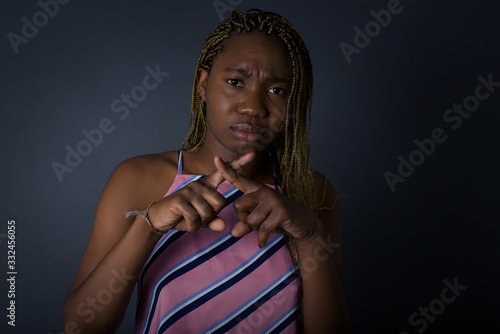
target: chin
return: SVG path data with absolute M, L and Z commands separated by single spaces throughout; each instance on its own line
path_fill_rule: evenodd
M 241 155 L 248 153 L 250 151 L 254 152 L 254 153 L 258 154 L 264 151 L 269 145 L 264 145 L 263 143 L 259 142 L 241 142 L 235 147 L 234 151 L 238 152 Z

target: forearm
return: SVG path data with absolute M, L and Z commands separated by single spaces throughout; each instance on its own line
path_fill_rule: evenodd
M 152 250 L 160 238 L 160 234 L 154 234 L 142 217 L 138 216 L 125 234 L 106 255 L 89 275 L 66 299 L 63 309 L 63 316 L 65 327 L 75 327 L 81 329 L 81 333 L 107 333 L 115 331 L 121 323 L 135 285 L 137 278 Z M 74 332 L 79 332 L 75 328 Z
M 344 285 L 341 275 L 332 258 L 334 249 L 325 236 L 321 234 L 306 242 L 298 243 L 297 249 L 301 266 L 301 272 L 303 284 L 303 300 L 302 298 L 304 316 L 303 320 L 306 333 L 351 333 L 351 328 L 350 307 Z

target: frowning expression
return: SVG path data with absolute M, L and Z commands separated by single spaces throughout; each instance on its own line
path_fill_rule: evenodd
M 215 58 L 210 71 L 201 68 L 198 73 L 198 87 L 201 97 L 206 101 L 207 123 L 207 129 L 204 145 L 214 145 L 216 149 L 232 155 L 241 154 L 250 150 L 261 151 L 275 140 L 283 130 L 286 114 L 286 107 L 292 83 L 292 66 L 288 50 L 282 41 L 275 37 L 261 32 L 251 32 L 232 35 L 222 43 L 222 49 Z

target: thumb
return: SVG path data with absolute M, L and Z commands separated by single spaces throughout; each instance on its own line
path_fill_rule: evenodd
M 253 230 L 249 225 L 239 221 L 233 227 L 230 232 L 232 236 L 237 237 L 241 237 L 253 231 Z
M 208 222 L 206 226 L 210 229 L 214 231 L 219 232 L 223 231 L 225 228 L 225 223 L 223 219 L 217 216 L 218 217 L 216 217 Z

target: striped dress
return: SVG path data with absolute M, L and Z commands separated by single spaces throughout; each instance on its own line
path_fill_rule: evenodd
M 283 234 L 271 234 L 266 247 L 258 248 L 257 233 L 252 232 L 240 238 L 232 237 L 229 231 L 238 220 L 232 202 L 243 193 L 226 181 L 219 186 L 218 191 L 227 198 L 227 206 L 218 214 L 226 223 L 226 229 L 219 233 L 206 228 L 193 232 L 171 230 L 163 236 L 152 252 L 141 273 L 138 283 L 138 298 L 135 333 L 299 333 L 299 300 L 300 286 L 295 265 Z M 182 174 L 182 150 L 179 155 L 178 173 L 167 195 L 198 179 L 203 176 Z

